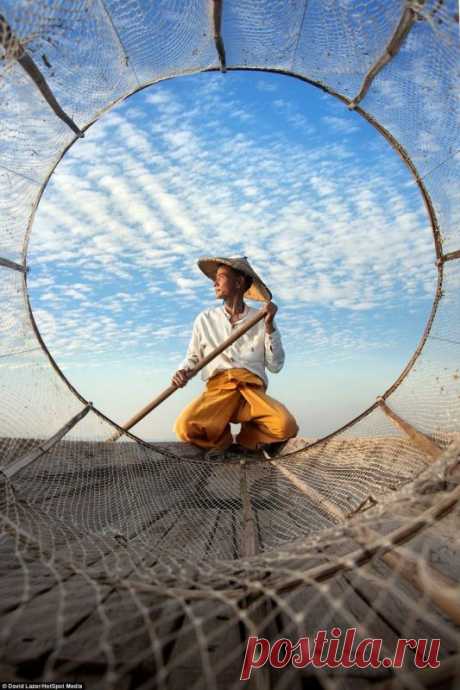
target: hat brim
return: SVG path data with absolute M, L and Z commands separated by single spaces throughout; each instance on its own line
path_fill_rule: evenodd
M 198 260 L 198 266 L 203 273 L 211 280 L 215 280 L 217 270 L 218 266 L 224 264 L 252 278 L 253 282 L 249 289 L 244 293 L 244 297 L 252 300 L 266 302 L 271 301 L 272 297 L 272 293 L 260 278 L 250 267 L 240 266 L 236 266 L 234 262 L 224 257 L 204 257 Z

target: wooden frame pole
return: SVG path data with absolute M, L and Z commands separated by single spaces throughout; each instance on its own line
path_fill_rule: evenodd
M 399 22 L 390 40 L 383 53 L 366 74 L 359 92 L 349 105 L 349 109 L 353 109 L 363 100 L 376 76 L 395 56 L 399 51 L 406 37 L 417 19 L 417 13 L 412 7 L 406 6 L 403 11 Z
M 24 273 L 27 270 L 24 266 L 13 261 L 2 257 L 0 257 L 0 266 L 3 267 L 19 271 Z
M 385 400 L 381 397 L 377 398 L 377 399 L 381 409 L 389 417 L 396 427 L 403 431 L 419 449 L 436 460 L 439 458 L 443 451 L 443 449 L 435 443 L 432 439 L 422 432 L 416 429 L 410 423 L 403 419 L 386 404 Z
M 226 60 L 225 49 L 221 32 L 222 16 L 222 0 L 213 0 L 213 18 L 214 38 L 215 44 L 219 59 L 221 71 L 226 72 Z
M 63 110 L 55 97 L 44 76 L 32 58 L 26 51 L 24 47 L 14 33 L 4 16 L 0 14 L 0 43 L 3 47 L 7 56 L 10 56 L 18 62 L 23 69 L 33 81 L 43 97 L 59 119 L 60 119 L 80 138 L 84 137 L 84 133 L 79 128 L 70 116 Z
M 453 260 L 458 259 L 460 259 L 460 250 L 456 250 L 456 251 L 451 252 L 442 256 L 441 258 L 444 262 Z
M 85 417 L 92 408 L 92 403 L 90 402 L 79 412 L 71 419 L 67 422 L 51 437 L 42 443 L 39 443 L 37 447 L 17 459 L 9 466 L 2 469 L 3 474 L 10 478 L 22 469 L 43 455 L 65 436 L 79 421 Z

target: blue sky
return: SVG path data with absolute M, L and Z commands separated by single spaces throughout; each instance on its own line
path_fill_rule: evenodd
M 38 209 L 29 250 L 31 302 L 48 348 L 74 385 L 107 414 L 121 423 L 165 388 L 185 352 L 194 318 L 201 309 L 216 304 L 212 286 L 195 265 L 200 255 L 246 255 L 271 289 L 279 309 L 277 319 L 288 358 L 284 370 L 270 378 L 269 394 L 282 400 L 298 418 L 303 436 L 316 437 L 329 432 L 366 408 L 392 383 L 408 360 L 420 338 L 433 300 L 436 278 L 433 238 L 419 193 L 404 165 L 373 128 L 335 99 L 294 78 L 259 73 L 211 73 L 164 81 L 135 95 L 102 117 L 69 152 L 53 175 Z M 167 401 L 134 430 L 140 435 L 155 440 L 173 439 L 172 425 L 178 412 L 203 386 L 199 377 Z

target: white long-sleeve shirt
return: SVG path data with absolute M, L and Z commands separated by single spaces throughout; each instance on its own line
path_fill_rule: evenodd
M 265 333 L 265 326 L 263 318 L 236 341 L 201 370 L 202 379 L 206 381 L 220 371 L 233 368 L 245 368 L 259 376 L 268 385 L 268 379 L 264 367 L 275 374 L 283 368 L 285 356 L 279 331 L 275 329 L 271 334 Z M 239 320 L 231 324 L 230 315 L 223 305 L 205 310 L 198 315 L 194 322 L 192 335 L 185 359 L 180 364 L 179 369 L 191 369 L 197 364 L 199 360 L 220 345 L 249 319 L 257 313 L 257 309 L 245 305 L 245 309 Z

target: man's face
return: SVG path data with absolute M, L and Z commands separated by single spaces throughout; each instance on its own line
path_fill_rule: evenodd
M 218 267 L 214 281 L 215 294 L 217 299 L 224 299 L 233 297 L 241 290 L 242 284 L 244 279 L 239 276 L 231 267 L 223 265 Z

